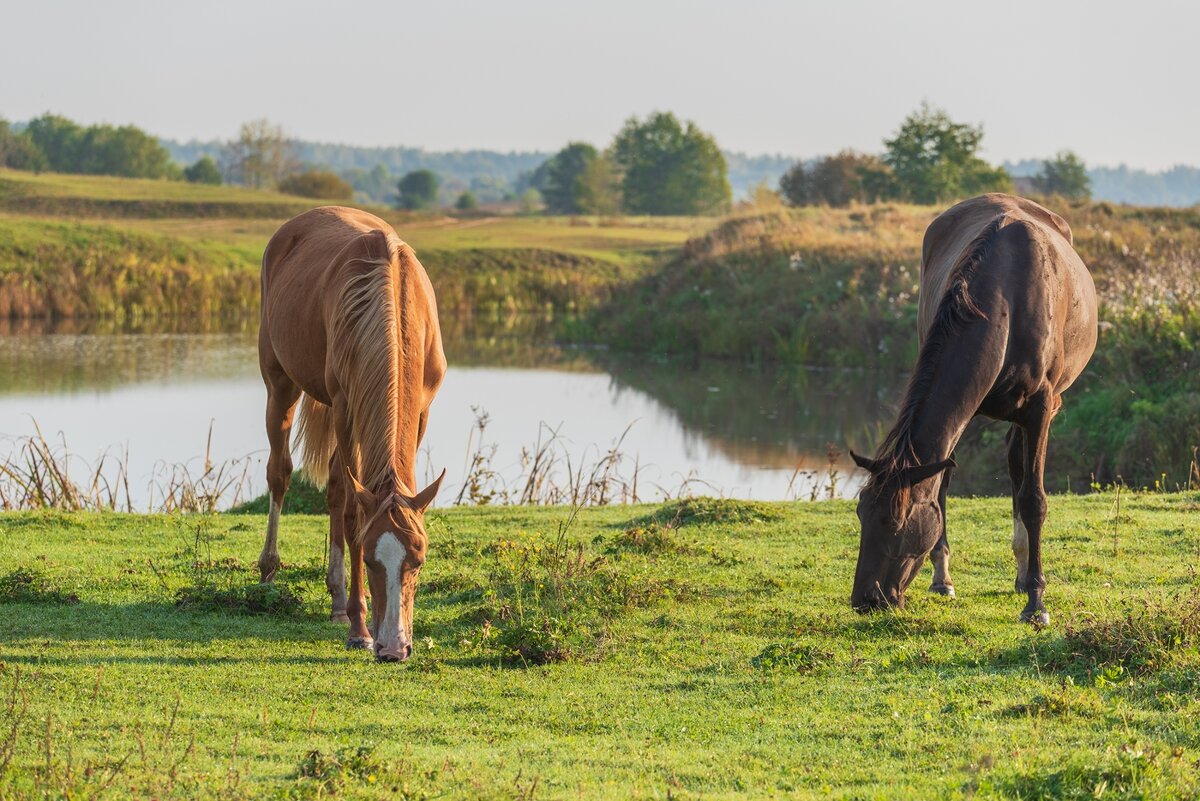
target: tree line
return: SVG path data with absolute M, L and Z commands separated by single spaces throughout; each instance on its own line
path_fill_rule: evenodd
M 1014 180 L 1003 168 L 990 165 L 979 156 L 983 135 L 982 127 L 954 121 L 945 111 L 925 104 L 906 118 L 892 137 L 884 140 L 883 155 L 861 153 L 848 149 L 831 156 L 797 162 L 779 179 L 780 194 L 792 205 L 823 205 L 836 206 L 892 200 L 923 204 L 940 204 L 987 192 L 1013 192 Z M 1039 193 L 1081 198 L 1090 197 L 1090 183 L 1084 162 L 1071 151 L 1064 151 L 1042 163 L 1041 171 L 1031 178 L 1031 188 Z
M 726 211 L 732 200 L 726 159 L 712 135 L 668 112 L 654 112 L 643 119 L 629 118 L 604 151 L 586 142 L 572 142 L 516 180 L 516 187 L 503 195 L 524 210 L 566 215 L 592 214 L 705 215 Z M 187 166 L 178 165 L 158 139 L 134 126 L 82 125 L 48 112 L 18 130 L 0 119 L 0 165 L 27 170 L 182 180 L 212 184 L 226 182 L 309 197 L 351 201 L 356 187 L 334 171 L 303 165 L 296 157 L 293 143 L 279 126 L 262 119 L 242 124 L 237 136 L 224 143 L 217 159 L 206 153 Z M 953 121 L 945 111 L 924 105 L 906 118 L 878 155 L 845 150 L 831 156 L 795 162 L 779 181 L 779 194 L 792 205 L 843 205 L 891 200 L 935 205 L 986 191 L 1013 191 L 1013 179 L 1003 168 L 992 166 L 980 157 L 983 127 Z M 1075 154 L 1065 150 L 1044 163 L 1029 187 L 1040 193 L 1086 198 L 1091 191 L 1085 164 Z M 408 209 L 430 209 L 438 204 L 442 178 L 431 170 L 413 170 L 393 184 L 395 205 Z M 467 212 L 480 205 L 475 190 L 488 197 L 499 196 L 499 188 L 473 185 L 454 200 L 454 207 Z M 380 167 L 358 177 L 371 183 L 370 197 L 392 194 L 384 189 L 395 177 Z
M 293 157 L 291 144 L 280 128 L 263 119 L 244 124 L 236 137 L 225 144 L 219 161 L 206 154 L 185 167 L 176 163 L 159 139 L 134 126 L 81 125 L 63 116 L 47 113 L 30 121 L 19 130 L 0 118 L 0 166 L 23 170 L 187 181 L 206 184 L 234 183 L 257 188 L 269 188 L 306 197 L 351 200 L 354 189 L 338 175 L 326 170 L 305 168 Z
M 719 213 L 729 208 L 732 198 L 727 163 L 714 138 L 690 121 L 681 121 L 671 112 L 655 112 L 643 119 L 629 118 L 604 152 L 585 142 L 571 142 L 532 171 L 519 176 L 513 197 L 525 211 L 543 208 L 547 213 L 567 215 L 608 215 L 620 213 L 660 215 L 699 215 Z M 423 209 L 435 206 L 441 179 L 430 170 L 414 170 L 405 175 L 397 185 L 399 206 L 409 209 Z M 463 192 L 456 204 L 459 209 L 473 208 L 476 201 L 472 193 Z

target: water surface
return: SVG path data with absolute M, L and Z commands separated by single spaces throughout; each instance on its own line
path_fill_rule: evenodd
M 512 320 L 502 323 L 461 325 L 446 335 L 450 370 L 434 404 L 417 468 L 423 481 L 445 466 L 448 474 L 440 503 L 470 495 L 464 481 L 473 463 L 489 477 L 485 494 L 520 496 L 537 443 L 555 439 L 545 454 L 554 462 L 548 485 L 563 487 L 618 447 L 612 470 L 621 492 L 646 501 L 687 492 L 757 499 L 806 498 L 853 495 L 863 479 L 843 451 L 848 445 L 867 450 L 880 438 L 903 378 L 854 371 L 762 370 L 724 362 L 688 362 L 618 357 L 603 350 L 560 347 L 537 320 Z M 0 335 L 0 451 L 33 432 L 35 419 L 45 436 L 78 456 L 72 467 L 82 474 L 103 455 L 127 459 L 134 505 L 142 508 L 154 500 L 154 488 L 178 464 L 199 475 L 205 457 L 247 477 L 245 496 L 263 492 L 266 449 L 263 421 L 265 392 L 257 369 L 256 334 L 252 324 L 238 330 L 201 333 L 104 331 L 80 326 L 24 326 Z

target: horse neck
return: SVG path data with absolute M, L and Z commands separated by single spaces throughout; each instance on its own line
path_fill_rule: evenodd
M 912 449 L 910 455 L 920 464 L 934 463 L 950 457 L 963 433 L 991 389 L 1000 370 L 1002 358 L 996 358 L 994 348 L 981 347 L 974 337 L 959 333 L 944 340 L 930 364 L 918 364 L 918 370 L 929 369 L 926 381 L 911 384 L 903 406 L 908 412 L 906 429 L 897 443 Z M 987 320 L 978 320 L 973 325 L 988 326 Z

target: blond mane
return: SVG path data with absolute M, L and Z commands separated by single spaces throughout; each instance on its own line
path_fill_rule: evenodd
M 388 256 L 384 258 L 361 258 L 347 263 L 369 267 L 347 279 L 337 300 L 331 326 L 329 346 L 331 357 L 339 367 L 341 382 L 346 395 L 351 426 L 351 453 L 342 457 L 361 484 L 371 490 L 379 490 L 394 472 L 399 409 L 400 347 L 398 340 L 398 252 L 402 244 L 393 237 L 388 237 Z

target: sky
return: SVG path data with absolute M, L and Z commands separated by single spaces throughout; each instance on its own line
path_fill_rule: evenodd
M 1118 165 L 1157 170 L 1180 163 L 1200 164 L 1200 46 L 1200 2 L 1139 0 L 969 2 L 832 0 L 824 3 L 775 0 L 661 2 L 657 0 L 542 0 L 387 2 L 146 2 L 134 0 L 48 0 L 4 5 L 5 45 L 0 50 L 0 116 L 20 122 L 49 110 L 83 122 L 133 123 L 165 138 L 228 139 L 245 120 L 267 117 L 295 138 L 360 145 L 405 145 L 430 149 L 555 150 L 573 139 L 605 146 L 628 117 L 668 109 L 708 130 L 726 150 L 811 157 L 850 147 L 877 153 L 905 116 L 925 101 L 946 109 L 955 120 L 984 125 L 983 155 L 993 162 L 1044 157 L 1070 147 L 1092 165 Z

